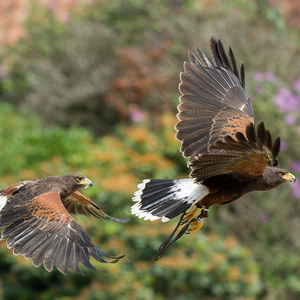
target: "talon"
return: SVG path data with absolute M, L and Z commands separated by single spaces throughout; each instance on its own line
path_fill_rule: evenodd
M 182 224 L 184 224 L 190 221 L 194 218 L 197 213 L 199 209 L 198 207 L 195 207 L 195 209 L 187 213 L 186 214 L 182 222 Z
M 191 227 L 188 231 L 188 233 L 192 233 L 197 231 L 201 229 L 204 223 L 204 220 L 201 218 L 196 217 L 198 218 L 194 219 L 196 220 L 190 223 Z
M 187 221 L 193 220 L 191 221 L 190 226 L 191 226 L 187 231 L 188 234 L 191 233 L 195 232 L 201 229 L 204 223 L 204 219 L 208 217 L 208 213 L 209 209 L 207 208 L 202 208 L 201 212 L 198 216 L 192 220 L 192 219 L 190 219 Z M 190 217 L 194 212 L 193 217 L 196 215 L 198 208 L 197 208 L 191 212 L 188 213 L 186 217 Z

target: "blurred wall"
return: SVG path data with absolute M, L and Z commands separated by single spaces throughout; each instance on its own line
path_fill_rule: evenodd
M 38 3 L 47 7 L 52 10 L 58 19 L 63 22 L 68 21 L 70 11 L 80 4 L 88 4 L 97 0 L 25 0 L 11 0 L 7 1 L 0 1 L 0 47 L 6 45 L 11 45 L 18 41 L 24 34 L 24 31 L 22 25 L 30 9 L 31 3 Z M 272 5 L 280 6 L 285 16 L 289 26 L 300 29 L 300 1 L 290 0 L 268 0 L 269 4 Z
M 24 34 L 24 32 L 22 24 L 26 18 L 32 4 L 36 2 L 47 7 L 54 12 L 55 16 L 62 22 L 69 20 L 69 14 L 70 10 L 74 9 L 76 5 L 83 4 L 87 4 L 92 2 L 95 0 L 31 0 L 10 0 L 8 1 L 0 1 L 0 47 L 6 45 L 11 45 L 18 41 Z
M 284 14 L 286 18 L 288 25 L 292 27 L 300 29 L 300 3 L 299 1 L 291 0 L 281 0 L 283 7 Z

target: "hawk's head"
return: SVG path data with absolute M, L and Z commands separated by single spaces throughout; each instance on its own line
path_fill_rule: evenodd
M 70 174 L 66 175 L 56 177 L 60 181 L 61 187 L 61 195 L 63 198 L 67 196 L 68 196 L 74 192 L 83 188 L 88 188 L 88 187 L 93 185 L 93 182 L 85 176 L 84 175 L 76 174 Z
M 93 182 L 85 176 L 84 175 L 76 174 L 69 174 L 71 175 L 67 175 L 63 176 L 66 181 L 72 186 L 77 189 L 86 188 L 93 185 Z
M 276 167 L 272 167 L 270 166 L 266 168 L 264 172 L 263 177 L 264 180 L 270 188 L 276 187 L 281 184 L 285 182 L 294 182 L 296 181 L 296 177 L 288 171 L 287 170 Z

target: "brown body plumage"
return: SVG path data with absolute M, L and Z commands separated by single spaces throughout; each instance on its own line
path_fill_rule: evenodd
M 83 229 L 69 213 L 76 213 L 101 217 L 122 223 L 127 220 L 121 219 L 116 219 L 109 216 L 104 212 L 93 202 L 78 191 L 78 190 L 92 185 L 92 182 L 84 176 L 75 174 L 69 175 L 45 177 L 41 179 L 32 181 L 24 181 L 13 184 L 0 191 L 0 227 L 5 226 L 1 236 L 1 240 L 7 240 L 7 247 L 12 248 L 15 255 L 21 254 L 26 258 L 31 258 L 33 265 L 37 267 L 43 264 L 47 271 L 52 271 L 54 266 L 65 275 L 69 268 L 74 271 L 83 274 L 78 264 L 81 263 L 90 268 L 94 268 L 89 260 L 89 255 L 101 262 L 107 262 L 107 257 L 113 260 L 109 262 L 117 262 L 122 257 L 117 257 L 109 256 L 93 245 L 92 241 Z
M 192 232 L 201 228 L 203 221 L 208 215 L 208 209 L 215 204 L 224 204 L 236 200 L 246 193 L 257 190 L 262 191 L 274 188 L 286 181 L 295 181 L 295 177 L 287 171 L 277 167 L 277 158 L 280 147 L 280 141 L 279 137 L 272 141 L 271 135 L 262 122 L 255 129 L 253 112 L 249 98 L 246 97 L 244 67 L 242 63 L 239 72 L 231 47 L 229 51 L 229 59 L 220 40 L 212 37 L 210 45 L 211 51 L 211 59 L 202 51 L 197 48 L 197 55 L 189 51 L 189 62 L 184 62 L 184 72 L 180 74 L 180 81 L 179 89 L 181 94 L 177 117 L 179 121 L 175 126 L 177 139 L 181 142 L 181 151 L 184 157 L 188 158 L 188 165 L 191 169 L 190 179 L 170 180 L 145 180 L 138 186 L 139 190 L 135 194 L 133 200 L 137 202 L 132 208 L 132 214 L 151 220 L 160 219 L 167 221 L 181 214 L 178 224 L 166 242 L 162 244 L 158 251 L 157 259 L 179 238 L 186 232 Z M 175 233 L 181 227 L 180 233 L 171 241 Z M 190 207 L 194 207 L 193 211 L 186 212 Z M 199 208 L 201 213 L 196 216 Z

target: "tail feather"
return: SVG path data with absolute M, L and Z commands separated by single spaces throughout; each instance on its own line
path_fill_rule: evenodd
M 147 179 L 138 185 L 138 191 L 135 192 L 133 199 L 137 203 L 132 206 L 131 213 L 146 220 L 154 220 L 161 219 L 164 223 L 184 212 L 208 194 L 209 192 L 207 187 L 201 184 L 195 183 L 193 179 L 177 179 L 175 180 Z

